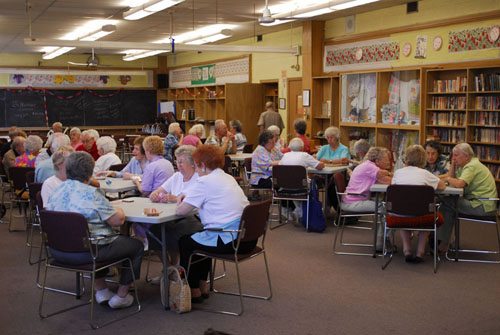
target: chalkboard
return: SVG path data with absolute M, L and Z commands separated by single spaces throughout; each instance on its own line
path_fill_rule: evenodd
M 58 121 L 62 122 L 64 126 L 96 126 L 129 125 L 140 125 L 154 122 L 157 111 L 155 90 L 56 90 L 0 89 L 0 127 L 6 127 L 14 125 L 21 127 L 44 127 Z

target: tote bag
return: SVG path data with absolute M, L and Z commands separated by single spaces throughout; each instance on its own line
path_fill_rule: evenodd
M 326 223 L 323 211 L 322 204 L 319 200 L 318 195 L 318 190 L 316 182 L 313 178 L 311 181 L 309 195 L 309 207 L 307 206 L 307 202 L 303 202 L 302 207 L 302 214 L 303 212 L 302 221 L 303 227 L 307 227 L 307 223 L 306 218 L 309 217 L 308 231 L 322 233 L 326 228 Z

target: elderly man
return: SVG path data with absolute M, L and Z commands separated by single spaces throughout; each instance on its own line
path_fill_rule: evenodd
M 218 146 L 222 148 L 225 154 L 235 154 L 237 149 L 236 147 L 236 143 L 233 133 L 229 132 L 226 124 L 224 120 L 219 119 L 215 121 L 215 133 L 206 140 L 205 144 Z
M 2 145 L 0 149 L 0 157 L 2 157 L 11 149 L 11 145 L 13 141 L 13 139 L 17 136 L 21 136 L 26 137 L 21 134 L 21 130 L 15 126 L 13 126 L 9 128 L 8 135 L 10 139 L 10 141 Z
M 21 136 L 16 136 L 13 140 L 12 142 L 11 149 L 8 151 L 6 153 L 3 157 L 3 161 L 2 162 L 7 176 L 9 172 L 9 168 L 17 165 L 15 163 L 16 157 L 20 156 L 25 152 L 25 148 L 24 146 L 26 139 L 25 137 Z
M 52 125 L 52 129 L 53 133 L 62 133 L 63 131 L 63 126 L 61 122 L 54 122 Z
M 260 115 L 257 125 L 260 129 L 260 133 L 267 129 L 273 125 L 274 125 L 280 128 L 280 134 L 284 127 L 284 124 L 280 114 L 274 110 L 274 104 L 272 101 L 268 101 L 265 105 L 266 111 L 262 112 Z
M 482 198 L 497 198 L 497 193 L 495 180 L 490 170 L 475 157 L 472 147 L 467 143 L 459 143 L 453 148 L 452 161 L 451 167 L 447 175 L 442 178 L 446 185 L 464 189 L 464 195 L 457 202 L 457 211 L 462 214 L 467 214 L 477 216 L 496 216 L 496 207 L 494 201 L 478 200 Z M 450 198 L 444 198 L 442 207 L 441 208 L 445 221 L 438 231 L 438 239 L 440 242 L 440 251 L 444 252 L 448 250 L 450 236 L 456 220 L 454 204 L 454 200 Z
M 40 153 L 37 157 L 35 164 L 35 181 L 38 183 L 43 183 L 45 180 L 54 175 L 54 166 L 52 160 L 50 159 L 51 155 L 57 151 L 61 147 L 70 145 L 70 140 L 68 136 L 62 133 L 54 133 L 53 136 L 50 148 L 45 151 Z M 44 156 L 44 160 L 43 157 L 40 156 Z
M 174 122 L 169 125 L 168 130 L 168 134 L 164 141 L 164 158 L 173 163 L 173 150 L 181 141 L 182 143 L 183 137 L 182 130 L 179 123 Z
M 79 146 L 74 150 L 79 151 L 83 151 L 87 152 L 96 160 L 100 157 L 96 144 L 97 139 L 99 139 L 99 135 L 97 131 L 93 129 L 90 129 L 83 131 L 81 137 L 82 141 L 82 145 Z

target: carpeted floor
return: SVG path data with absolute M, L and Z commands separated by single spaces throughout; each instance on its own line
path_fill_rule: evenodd
M 197 311 L 181 315 L 161 309 L 159 287 L 145 283 L 143 277 L 137 285 L 142 303 L 142 313 L 93 332 L 88 325 L 88 306 L 43 320 L 38 315 L 40 291 L 35 284 L 36 266 L 28 266 L 24 232 L 8 232 L 7 224 L 0 224 L 1 241 L 0 298 L 2 308 L 0 314 L 0 334 L 91 334 L 96 333 L 119 334 L 202 334 L 209 327 L 232 334 L 472 334 L 500 334 L 500 265 L 441 262 L 437 275 L 433 273 L 430 255 L 422 264 L 406 264 L 399 253 L 386 270 L 381 271 L 382 259 L 378 258 L 332 255 L 332 244 L 334 228 L 330 225 L 324 234 L 307 233 L 301 228 L 290 224 L 269 232 L 267 243 L 274 296 L 271 301 L 245 300 L 245 313 L 240 317 L 227 316 Z M 243 287 L 253 292 L 262 291 L 265 286 L 262 258 L 243 264 Z M 61 274 L 50 278 L 52 285 L 71 287 L 75 281 L 72 275 Z M 205 304 L 230 306 L 238 301 L 230 297 L 212 296 Z M 51 294 L 48 307 L 74 302 L 73 298 Z M 225 288 L 234 287 L 234 271 L 228 267 L 228 277 L 215 283 Z M 476 240 L 494 239 L 493 231 L 469 235 Z M 117 312 L 98 305 L 99 316 L 107 317 Z M 153 262 L 153 272 L 159 272 L 159 265 Z

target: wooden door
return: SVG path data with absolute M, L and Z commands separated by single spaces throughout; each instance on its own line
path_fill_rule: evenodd
M 302 78 L 289 78 L 287 82 L 288 86 L 288 91 L 287 98 L 288 102 L 287 127 L 287 141 L 294 137 L 294 130 L 293 126 L 294 122 L 297 118 L 304 118 L 304 112 L 302 104 Z

